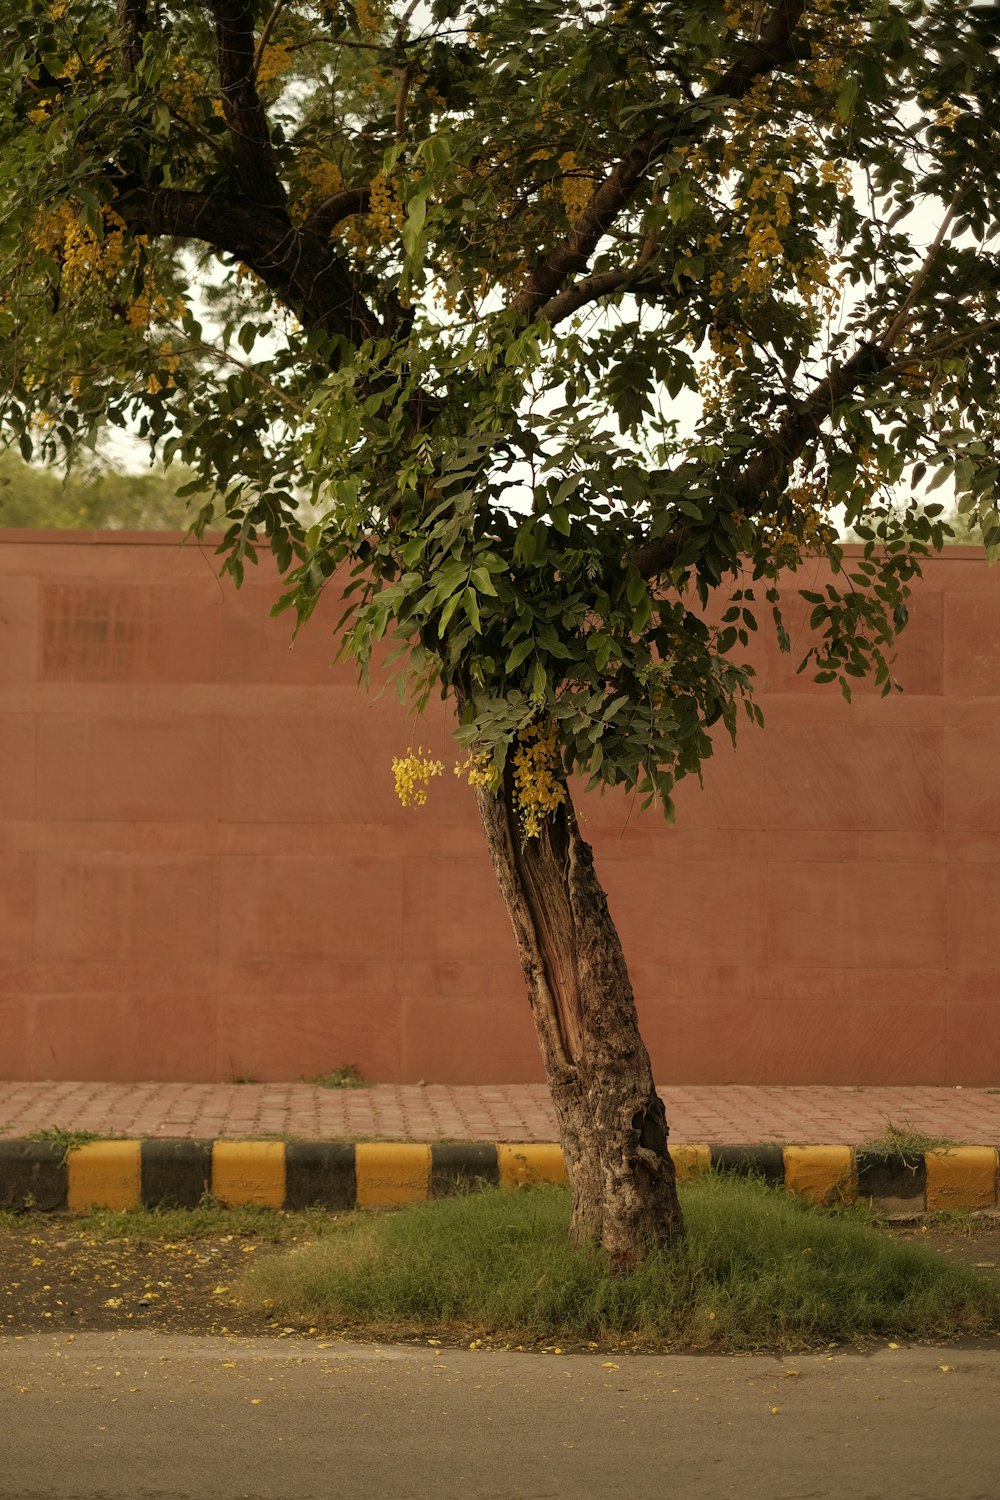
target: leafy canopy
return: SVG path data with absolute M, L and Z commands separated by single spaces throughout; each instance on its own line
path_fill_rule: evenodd
M 89 444 L 106 423 L 136 427 L 159 457 L 185 461 L 213 495 L 195 525 L 224 525 L 223 565 L 238 581 L 262 542 L 273 547 L 288 583 L 281 603 L 307 618 L 324 587 L 353 573 L 344 642 L 365 668 L 383 636 L 398 639 L 405 684 L 419 702 L 435 684 L 456 693 L 475 771 L 496 786 L 511 749 L 552 776 L 552 764 L 661 799 L 710 752 L 712 724 L 734 727 L 741 698 L 752 715 L 751 672 L 736 659 L 764 610 L 787 648 L 776 583 L 811 554 L 829 559 L 835 580 L 811 601 L 816 675 L 843 685 L 871 670 L 889 691 L 892 637 L 905 621 L 908 581 L 948 528 L 911 487 L 945 485 L 997 548 L 998 275 L 997 56 L 989 9 L 948 0 L 623 1 L 509 0 L 492 7 L 448 0 L 80 0 L 0 0 L 6 45 L 0 67 L 0 333 L 4 426 L 28 459 Z M 846 524 L 865 545 L 845 573 L 837 532 Z

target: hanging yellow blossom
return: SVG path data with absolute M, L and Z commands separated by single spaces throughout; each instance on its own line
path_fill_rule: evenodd
M 383 243 L 390 243 L 401 230 L 404 218 L 402 206 L 392 181 L 381 170 L 371 181 L 368 219 Z
M 427 786 L 431 778 L 442 774 L 444 767 L 440 760 L 432 760 L 427 750 L 422 746 L 402 757 L 393 757 L 392 765 L 396 793 L 403 807 L 424 805 L 427 800 Z
M 513 758 L 514 785 L 525 838 L 538 838 L 544 821 L 566 800 L 565 787 L 560 774 L 557 727 L 553 720 L 546 723 L 536 722 L 521 730 L 517 736 L 518 746 Z

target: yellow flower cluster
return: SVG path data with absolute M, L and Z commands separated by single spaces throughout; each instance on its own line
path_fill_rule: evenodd
M 171 306 L 166 297 L 155 292 L 148 280 L 146 286 L 128 306 L 126 310 L 126 319 L 130 327 L 137 331 L 148 329 L 154 321 L 169 318 L 171 311 Z
M 403 807 L 424 805 L 427 800 L 427 786 L 431 778 L 442 774 L 444 767 L 441 761 L 431 759 L 424 747 L 418 747 L 416 751 L 411 751 L 404 757 L 393 757 L 392 766 L 396 793 Z
M 402 227 L 404 216 L 402 206 L 392 180 L 381 170 L 371 182 L 368 220 L 384 244 L 388 244 L 395 239 Z
M 590 175 L 579 170 L 575 153 L 569 150 L 559 157 L 558 164 L 563 174 L 560 183 L 560 194 L 567 216 L 571 222 L 575 221 L 586 207 L 594 191 L 595 181 Z
M 788 487 L 783 496 L 779 511 L 761 514 L 758 519 L 758 535 L 766 545 L 774 564 L 781 566 L 795 566 L 803 555 L 822 554 L 837 536 L 837 529 L 830 517 L 832 498 L 825 482 L 819 475 L 811 475 Z
M 264 48 L 257 71 L 257 84 L 264 86 L 285 74 L 292 65 L 292 51 L 290 43 L 286 40 L 268 44 Z
M 517 738 L 518 746 L 513 758 L 514 786 L 525 838 L 538 838 L 544 821 L 566 800 L 565 787 L 560 775 L 557 727 L 554 721 L 533 723 L 520 731 Z
M 174 53 L 171 59 L 171 70 L 162 87 L 162 100 L 176 116 L 188 123 L 198 123 L 197 99 L 208 92 L 208 86 L 204 78 L 186 59 L 182 53 Z M 222 113 L 221 100 L 215 100 L 212 105 L 218 115 Z
M 382 9 L 376 0 L 357 0 L 356 7 L 356 15 L 359 29 L 363 36 L 370 38 L 376 37 L 384 24 L 384 18 Z
M 137 237 L 129 243 L 126 239 L 126 225 L 114 209 L 104 208 L 104 234 L 100 238 L 90 226 L 82 223 L 72 203 L 64 200 L 54 211 L 37 216 L 31 237 L 36 248 L 59 258 L 61 269 L 60 282 L 63 293 L 68 296 L 78 293 L 89 284 L 114 282 L 135 262 L 140 248 L 149 242 L 144 236 Z
M 843 8 L 836 14 L 833 0 L 813 0 L 810 6 L 812 23 L 819 28 L 821 35 L 812 45 L 812 56 L 809 66 L 815 86 L 823 91 L 835 92 L 839 85 L 841 71 L 846 60 L 859 49 L 864 39 L 864 25 L 861 17 L 844 15 Z
M 772 279 L 775 267 L 784 261 L 784 249 L 777 229 L 789 226 L 791 219 L 790 193 L 794 186 L 792 177 L 772 163 L 761 163 L 746 190 L 750 206 L 745 229 L 747 244 L 745 264 L 731 282 L 732 291 L 738 292 L 743 285 L 752 293 L 764 291 Z
M 464 761 L 456 764 L 453 771 L 456 776 L 464 776 L 471 787 L 488 786 L 492 779 L 492 758 L 488 752 L 471 752 Z
M 343 190 L 345 185 L 341 166 L 315 150 L 301 152 L 299 165 L 302 181 L 308 185 L 300 188 L 292 208 L 293 217 L 300 221 L 305 219 L 318 205 L 334 194 Z

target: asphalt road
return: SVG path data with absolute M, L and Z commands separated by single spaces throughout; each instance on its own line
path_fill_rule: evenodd
M 797 1356 L 571 1356 L 407 1349 L 283 1340 L 176 1336 L 132 1331 L 118 1334 L 37 1334 L 0 1341 L 0 1496 L 5 1500 L 325 1500 L 460 1500 L 565 1500 L 728 1500 L 996 1500 L 1000 1493 L 1000 1341 L 971 1348 L 881 1348 L 869 1355 L 838 1352 Z

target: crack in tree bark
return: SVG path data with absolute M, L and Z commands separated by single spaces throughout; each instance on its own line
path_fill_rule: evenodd
M 636 1264 L 652 1244 L 674 1245 L 683 1235 L 664 1107 L 655 1090 L 648 1054 L 641 1038 L 627 966 L 588 845 L 581 837 L 570 800 L 539 838 L 522 848 L 509 785 L 496 797 L 487 788 L 477 788 L 478 805 L 500 892 L 510 917 L 557 1116 L 573 1199 L 572 1237 L 576 1243 L 594 1242 L 603 1246 L 619 1270 Z

